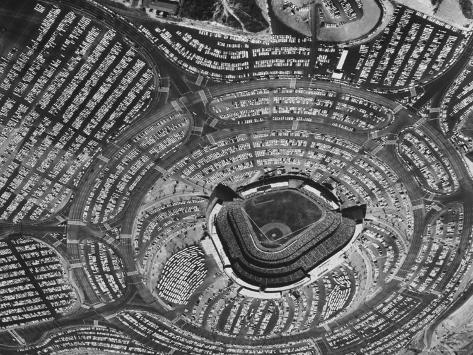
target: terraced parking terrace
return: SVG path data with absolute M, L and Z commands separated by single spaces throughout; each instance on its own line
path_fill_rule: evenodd
M 120 354 L 139 355 L 346 355 L 473 354 L 473 52 L 473 0 L 1 0 L 0 6 L 0 355 Z

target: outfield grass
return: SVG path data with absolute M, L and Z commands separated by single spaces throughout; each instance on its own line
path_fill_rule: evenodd
M 264 227 L 270 224 L 281 224 L 286 226 L 283 236 L 300 230 L 312 224 L 320 219 L 322 212 L 318 206 L 310 199 L 296 190 L 283 190 L 270 192 L 257 196 L 246 201 L 244 205 L 245 211 L 254 222 L 262 231 Z M 272 239 L 271 227 L 266 234 L 269 239 Z M 280 239 L 281 235 L 278 233 L 276 237 Z

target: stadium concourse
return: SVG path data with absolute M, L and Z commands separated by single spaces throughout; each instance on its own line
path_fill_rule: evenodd
M 344 10 L 340 19 L 320 33 L 338 39 L 337 24 L 352 13 L 353 21 L 361 19 L 364 5 L 382 16 L 359 39 L 322 41 L 304 36 L 220 32 L 172 19 L 151 20 L 138 10 L 106 1 L 82 0 L 2 0 L 0 8 L 0 354 L 250 354 L 387 354 L 429 351 L 440 354 L 446 352 L 436 335 L 443 324 L 472 296 L 473 235 L 472 104 L 473 42 L 471 29 L 456 27 L 399 3 L 386 0 L 335 0 L 316 2 L 321 15 Z M 473 343 L 464 342 L 447 348 L 468 353 Z

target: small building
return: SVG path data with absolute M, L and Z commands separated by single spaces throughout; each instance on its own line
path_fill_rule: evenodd
M 178 12 L 180 4 L 180 0 L 143 0 L 143 7 L 152 9 L 174 15 Z

